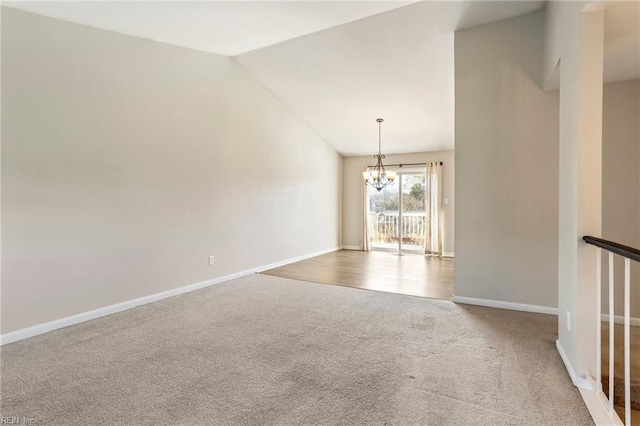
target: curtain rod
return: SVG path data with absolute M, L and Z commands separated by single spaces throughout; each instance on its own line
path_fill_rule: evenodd
M 397 164 L 386 164 L 385 167 L 398 167 L 402 168 L 404 166 L 425 166 L 429 163 L 401 163 Z M 367 166 L 367 168 L 372 168 L 376 166 L 374 165 L 370 166 Z M 443 162 L 439 162 L 440 165 L 443 165 Z

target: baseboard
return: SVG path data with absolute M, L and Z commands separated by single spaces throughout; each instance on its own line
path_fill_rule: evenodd
M 609 402 L 606 396 L 602 391 L 601 384 L 597 383 L 590 374 L 585 374 L 590 384 L 591 389 L 579 388 L 578 389 L 589 412 L 596 425 L 600 426 L 623 425 L 624 424 L 618 415 L 615 410 L 609 412 Z
M 443 252 L 442 256 L 444 257 L 448 257 L 453 258 L 455 257 L 453 252 Z
M 361 246 L 344 245 L 340 247 L 345 250 L 354 250 L 361 251 L 363 250 Z
M 640 318 L 634 317 L 630 317 L 630 325 L 633 326 L 640 326 Z M 619 324 L 624 324 L 624 317 L 619 315 L 614 315 L 614 323 Z M 607 314 L 601 314 L 601 321 L 606 322 L 610 321 L 609 320 L 609 315 Z
M 283 266 L 325 254 L 337 251 L 341 249 L 340 245 L 332 248 L 296 257 L 273 263 L 256 268 L 241 272 L 244 276 L 252 273 L 257 273 L 265 271 L 271 269 Z
M 582 398 L 596 426 L 601 426 L 624 425 L 620 418 L 614 410 L 611 414 L 608 411 L 608 407 L 606 404 L 606 399 L 601 392 L 597 392 L 593 390 L 578 388 Z
M 339 250 L 339 246 L 325 250 L 250 269 L 205 281 L 123 302 L 41 324 L 4 334 L 0 336 L 0 346 L 39 335 L 62 328 L 116 313 L 136 307 L 178 295 L 190 292 L 255 273 L 307 259 L 313 257 Z
M 623 425 L 616 412 L 609 413 L 607 400 L 605 395 L 599 390 L 600 386 L 591 379 L 588 373 L 583 377 L 577 376 L 567 357 L 562 345 L 559 340 L 556 340 L 556 347 L 559 354 L 572 381 L 573 385 L 577 387 L 584 402 L 595 424 L 599 426 Z
M 474 305 L 496 308 L 528 312 L 537 313 L 556 315 L 558 314 L 558 308 L 534 305 L 500 301 L 487 299 L 473 298 L 467 297 L 455 296 L 451 299 L 455 303 Z
M 556 347 L 559 354 L 572 381 L 573 385 L 581 389 L 594 390 L 594 389 L 590 382 L 587 378 L 578 376 L 575 371 L 571 365 L 565 352 L 559 340 L 556 340 Z

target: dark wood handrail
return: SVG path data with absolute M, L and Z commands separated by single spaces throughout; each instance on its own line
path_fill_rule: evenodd
M 614 253 L 638 262 L 640 262 L 640 250 L 614 242 L 606 240 L 591 236 L 584 236 L 583 239 L 586 243 L 599 247 Z

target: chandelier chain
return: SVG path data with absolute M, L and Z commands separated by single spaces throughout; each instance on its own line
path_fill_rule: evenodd
M 378 154 L 381 155 L 381 123 L 382 122 L 378 121 L 379 127 L 379 149 Z

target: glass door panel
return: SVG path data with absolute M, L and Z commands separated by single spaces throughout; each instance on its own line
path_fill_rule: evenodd
M 395 183 L 385 187 L 380 191 L 368 186 L 369 207 L 368 224 L 370 247 L 374 249 L 398 249 L 399 215 L 399 185 Z
M 404 173 L 400 175 L 400 187 L 402 192 L 400 221 L 401 245 L 401 250 L 414 251 L 424 251 L 426 232 L 426 207 L 425 203 L 426 191 L 426 173 Z

